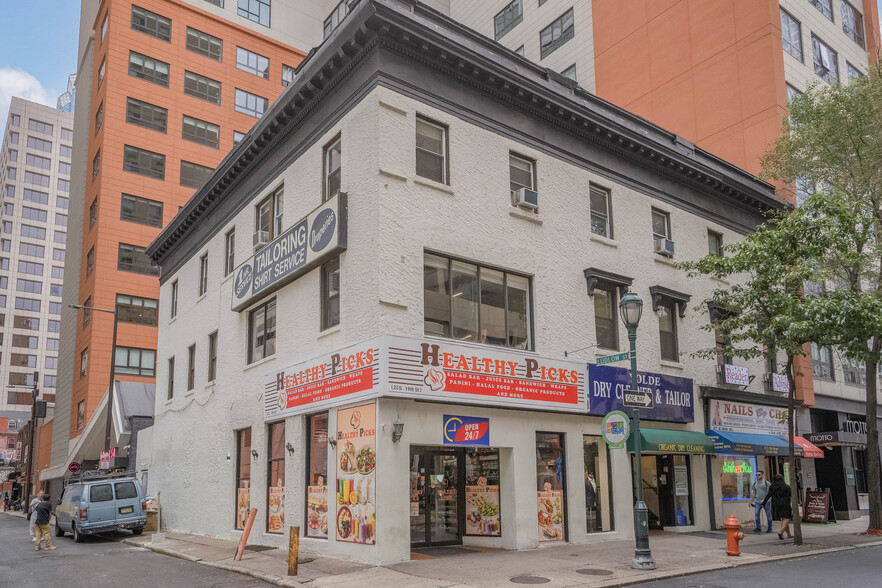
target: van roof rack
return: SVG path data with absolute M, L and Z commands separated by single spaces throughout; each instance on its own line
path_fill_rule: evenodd
M 65 479 L 67 484 L 92 481 L 109 480 L 119 478 L 124 478 L 133 477 L 133 472 L 104 473 L 98 470 L 89 470 L 73 475 Z

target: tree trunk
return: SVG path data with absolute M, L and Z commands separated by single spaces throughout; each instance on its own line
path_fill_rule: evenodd
M 873 535 L 882 535 L 882 480 L 880 459 L 879 434 L 877 423 L 877 361 L 866 361 L 866 414 L 867 436 L 867 480 L 869 504 L 869 522 L 867 533 Z M 871 350 L 875 353 L 879 352 L 882 342 L 879 337 L 873 337 Z
M 790 473 L 791 503 L 794 540 L 794 545 L 801 546 L 803 542 L 801 523 L 801 518 L 799 513 L 797 476 L 794 438 L 795 434 L 795 401 L 796 381 L 794 375 L 794 356 L 788 353 L 787 362 L 787 373 L 789 380 L 788 411 L 788 456 L 787 460 Z

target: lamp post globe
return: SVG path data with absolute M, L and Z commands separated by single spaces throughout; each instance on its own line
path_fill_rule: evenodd
M 619 308 L 621 320 L 627 328 L 636 328 L 640 321 L 642 314 L 643 303 L 642 299 L 633 292 L 628 291 L 623 295 L 619 303 Z

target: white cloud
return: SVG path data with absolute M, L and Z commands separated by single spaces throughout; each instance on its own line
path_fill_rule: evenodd
M 8 113 L 12 96 L 55 107 L 57 98 L 49 90 L 45 89 L 35 77 L 25 71 L 6 66 L 0 69 L 0 128 L 4 127 Z

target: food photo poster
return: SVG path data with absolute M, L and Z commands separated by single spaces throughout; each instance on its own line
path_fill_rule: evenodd
M 376 407 L 375 403 L 337 410 L 337 431 L 336 460 L 337 464 L 336 513 L 335 523 L 337 540 L 351 543 L 376 544 Z

